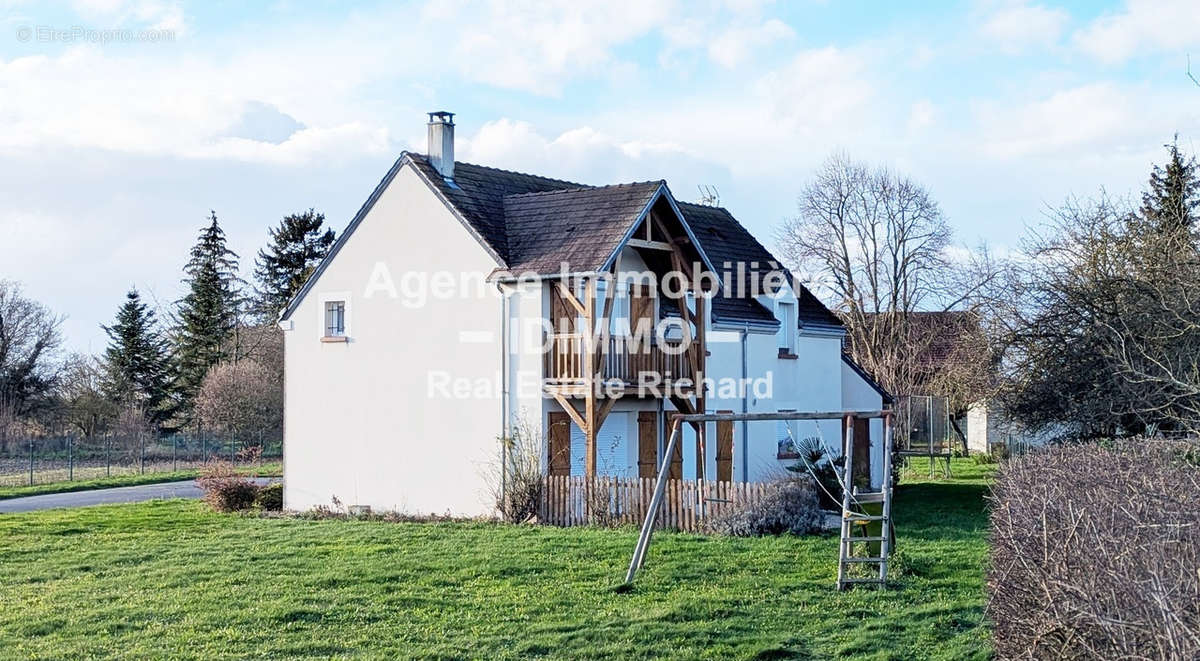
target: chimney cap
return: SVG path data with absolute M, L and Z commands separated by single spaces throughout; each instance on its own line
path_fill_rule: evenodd
M 430 123 L 442 123 L 453 124 L 453 119 L 454 113 L 445 111 L 428 112 Z

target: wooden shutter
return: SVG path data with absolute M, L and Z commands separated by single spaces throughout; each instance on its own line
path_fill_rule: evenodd
M 716 428 L 717 445 L 716 450 L 716 481 L 732 482 L 732 467 L 734 432 L 733 421 L 717 421 Z M 734 412 L 726 410 L 717 413 L 730 414 Z
M 639 477 L 657 477 L 657 413 L 653 411 L 640 411 L 638 415 L 638 461 Z
M 553 325 L 553 333 L 565 332 L 570 333 L 575 332 L 577 317 L 577 311 L 569 302 L 564 299 L 558 288 L 557 283 L 552 281 L 550 287 L 550 300 L 551 304 L 550 319 Z
M 548 417 L 548 462 L 549 476 L 570 476 L 570 418 L 566 412 L 549 412 Z
M 632 284 L 630 290 L 630 331 L 633 343 L 629 348 L 630 371 L 632 379 L 640 381 L 642 373 L 655 372 L 655 364 L 651 353 L 655 322 L 653 317 L 654 301 L 651 288 L 647 285 Z
M 654 298 L 648 285 L 632 284 L 630 294 L 630 324 L 631 330 L 636 331 L 639 320 L 646 320 L 649 324 L 649 328 L 653 330 L 654 324 L 653 312 L 654 308 Z

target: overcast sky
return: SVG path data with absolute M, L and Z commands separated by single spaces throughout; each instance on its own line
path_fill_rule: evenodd
M 678 199 L 696 200 L 700 183 L 717 187 L 723 204 L 767 244 L 780 221 L 794 213 L 796 194 L 816 166 L 834 150 L 895 168 L 924 183 L 939 200 L 961 243 L 1011 249 L 1046 206 L 1073 195 L 1136 193 L 1175 132 L 1186 149 L 1195 152 L 1200 126 L 1200 89 L 1185 75 L 1190 52 L 1200 78 L 1200 1 L 1042 3 L 987 1 L 910 9 L 908 3 L 625 0 L 460 3 L 447 0 L 346 8 L 340 3 L 281 2 L 250 10 L 241 3 L 93 0 L 62 4 L 0 0 L 0 277 L 21 281 L 27 293 L 69 317 L 64 327 L 69 349 L 98 352 L 106 345 L 102 329 L 133 284 L 164 305 L 179 297 L 180 267 L 210 208 L 216 211 L 248 273 L 268 227 L 288 213 L 315 207 L 340 232 L 402 149 L 424 150 L 425 111 L 444 109 L 458 113 L 458 159 L 596 184 L 665 178 Z

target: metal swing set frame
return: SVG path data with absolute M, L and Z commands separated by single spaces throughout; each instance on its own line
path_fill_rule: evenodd
M 654 490 L 623 585 L 631 586 L 638 571 L 644 564 L 668 479 L 670 462 L 681 435 L 681 427 L 685 423 L 698 427 L 709 422 L 821 420 L 842 420 L 845 440 L 844 467 L 838 476 L 843 488 L 837 588 L 843 590 L 854 584 L 867 583 L 886 588 L 888 558 L 890 554 L 891 540 L 892 463 L 891 458 L 893 441 L 892 412 L 887 410 L 808 412 L 673 414 L 670 436 L 658 471 Z M 884 430 L 884 472 L 880 491 L 860 491 L 853 487 L 854 419 L 869 419 L 882 418 Z M 879 569 L 877 578 L 849 578 L 847 567 L 855 563 L 875 563 Z M 852 534 L 853 526 L 876 521 L 881 523 L 882 534 L 878 536 L 856 536 Z M 881 552 L 875 557 L 853 556 L 853 543 L 879 543 Z M 870 515 L 853 511 L 852 507 L 863 503 L 882 503 L 882 515 Z M 705 463 L 703 435 L 699 436 L 697 462 L 697 482 L 702 481 Z M 698 506 L 703 517 L 705 510 L 703 496 Z

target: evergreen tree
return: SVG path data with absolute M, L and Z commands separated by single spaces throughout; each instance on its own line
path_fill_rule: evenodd
M 1179 150 L 1176 138 L 1171 144 L 1166 145 L 1170 158 L 1165 166 L 1154 165 L 1150 178 L 1148 190 L 1143 195 L 1141 213 L 1144 220 L 1161 232 L 1179 228 L 1191 231 L 1195 223 L 1200 205 L 1200 182 L 1197 178 L 1197 165 L 1194 158 L 1185 158 Z
M 237 255 L 227 247 L 225 235 L 218 222 L 216 215 L 212 211 L 209 225 L 200 231 L 198 242 L 191 249 L 189 261 L 184 269 L 184 283 L 189 291 L 179 303 L 176 351 L 178 370 L 178 389 L 185 407 L 190 408 L 191 401 L 210 368 L 224 358 L 229 350 L 228 341 L 233 337 L 239 321 L 241 280 L 237 276 Z
M 256 260 L 255 277 L 258 282 L 256 310 L 266 322 L 273 321 L 301 288 L 328 252 L 336 236 L 331 229 L 321 230 L 325 217 L 310 208 L 307 212 L 285 216 L 278 227 L 270 229 L 270 244 L 259 252 Z
M 158 330 L 155 314 L 141 299 L 137 289 L 131 288 L 117 313 L 115 324 L 102 327 L 110 339 L 104 355 L 104 375 L 102 387 L 106 397 L 121 405 L 134 404 L 144 411 L 149 421 L 158 426 L 171 416 L 169 354 L 167 344 Z

